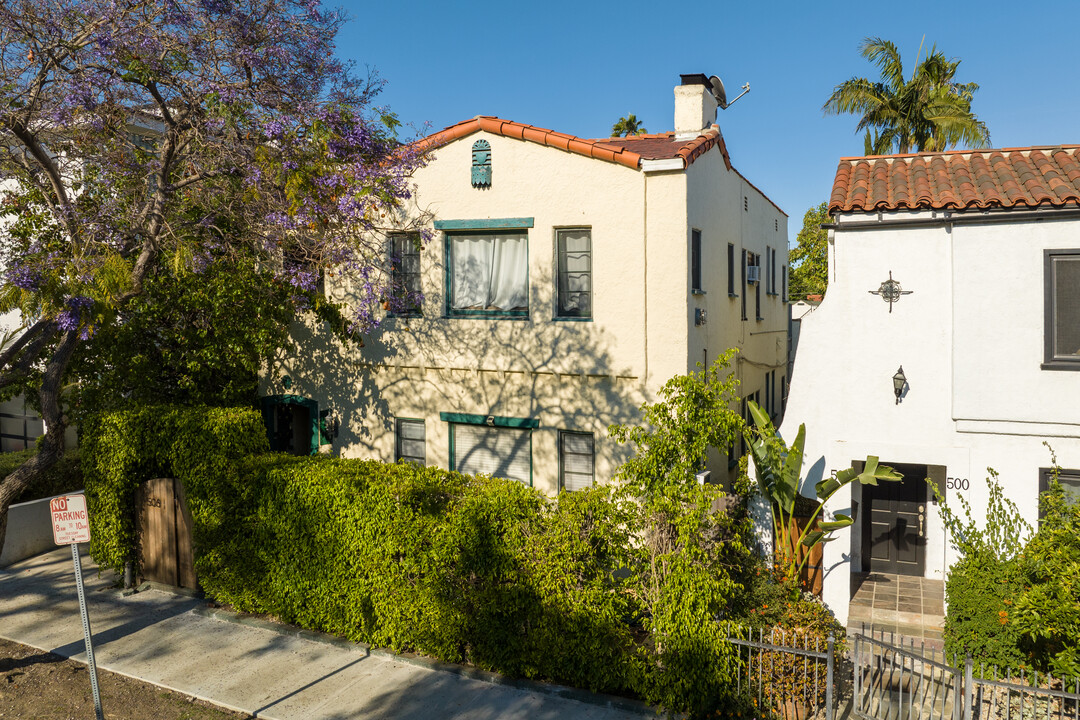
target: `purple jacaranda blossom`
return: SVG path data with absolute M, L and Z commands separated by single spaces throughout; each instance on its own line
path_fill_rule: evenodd
M 13 285 L 27 291 L 36 291 L 41 285 L 43 281 L 43 275 L 40 270 L 24 267 L 16 267 L 8 270 L 5 274 L 6 280 Z

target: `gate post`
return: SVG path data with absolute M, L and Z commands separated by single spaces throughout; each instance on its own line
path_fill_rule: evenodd
M 971 720 L 973 715 L 973 663 L 971 655 L 968 652 L 965 659 L 963 684 L 964 683 L 963 697 L 964 709 L 964 720 Z
M 830 633 L 827 639 L 827 666 L 826 707 L 826 720 L 833 720 L 834 714 L 834 635 Z

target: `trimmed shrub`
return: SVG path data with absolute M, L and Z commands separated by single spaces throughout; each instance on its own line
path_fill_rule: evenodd
M 208 595 L 241 611 L 270 614 L 284 621 L 401 651 L 417 652 L 510 675 L 561 682 L 598 691 L 636 695 L 676 713 L 708 718 L 720 710 L 757 717 L 751 703 L 734 690 L 735 650 L 727 640 L 728 622 L 743 596 L 741 581 L 752 563 L 745 515 L 719 513 L 721 491 L 714 486 L 679 488 L 643 503 L 605 486 L 551 498 L 519 483 L 409 464 L 268 453 L 261 419 L 255 411 L 156 408 L 101 416 L 84 426 L 83 461 L 95 540 L 91 549 L 100 564 L 119 568 L 134 555 L 134 493 L 140 481 L 170 474 L 184 482 L 193 518 L 196 572 Z
M 948 606 L 944 633 L 946 653 L 962 657 L 968 652 L 980 664 L 999 668 L 1030 669 L 1071 677 L 1080 677 L 1080 508 L 1067 504 L 1062 488 L 1056 481 L 1040 498 L 1042 517 L 1036 532 L 1022 519 L 1015 505 L 1003 495 L 992 470 L 986 523 L 981 527 L 972 522 L 970 509 L 960 496 L 966 520 L 961 520 L 944 507 L 943 513 L 963 558 L 951 568 L 945 587 Z
M 557 503 L 518 483 L 484 477 L 474 478 L 432 467 L 319 457 L 299 458 L 270 454 L 244 460 L 233 480 L 219 483 L 203 500 L 204 508 L 219 508 L 225 524 L 201 509 L 192 513 L 199 533 L 195 567 L 206 590 L 217 599 L 244 611 L 273 614 L 285 621 L 402 651 L 413 651 L 518 676 L 554 679 L 595 690 L 624 691 L 629 687 L 626 658 L 633 650 L 627 621 L 630 603 L 613 574 L 625 546 L 625 520 L 603 489 L 562 496 Z
M 1010 622 L 1016 598 L 1023 592 L 1023 580 L 1020 564 L 1015 558 L 1001 558 L 985 552 L 968 553 L 950 568 L 945 588 L 947 608 L 944 630 L 946 656 L 962 661 L 969 652 L 978 665 L 1019 668 L 1026 659 L 1020 648 L 1021 634 L 1015 622 Z
M 140 483 L 152 477 L 180 477 L 185 482 L 193 515 L 198 510 L 203 518 L 214 517 L 214 509 L 203 506 L 206 489 L 235 473 L 232 469 L 239 458 L 268 449 L 265 427 L 258 412 L 252 409 L 158 406 L 126 411 L 111 412 L 87 418 L 81 428 L 81 463 L 91 524 L 90 552 L 99 565 L 121 571 L 127 562 L 135 562 L 135 493 Z M 195 542 L 200 544 L 198 523 Z M 215 521 L 221 523 L 220 513 Z

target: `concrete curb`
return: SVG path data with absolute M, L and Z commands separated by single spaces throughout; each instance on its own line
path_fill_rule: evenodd
M 269 621 L 220 608 L 196 607 L 190 612 L 211 619 L 243 625 L 332 646 L 341 649 L 373 656 L 428 669 L 456 674 L 466 678 L 549 696 L 576 701 L 596 706 L 656 717 L 659 711 L 643 702 L 634 699 L 591 692 L 586 690 L 523 679 L 516 679 L 473 667 L 440 661 L 432 658 L 412 653 L 395 653 L 360 642 L 352 642 L 330 634 L 303 629 L 282 623 Z M 153 589 L 163 590 L 160 586 Z

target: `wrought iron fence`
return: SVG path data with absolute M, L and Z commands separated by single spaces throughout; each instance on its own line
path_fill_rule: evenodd
M 962 676 L 953 664 L 947 663 L 943 652 L 925 646 L 925 642 L 895 637 L 890 632 L 888 642 L 883 632 L 880 639 L 860 633 L 853 636 L 852 659 L 854 670 L 854 687 L 853 710 L 856 717 L 880 720 L 915 720 L 919 718 L 958 718 Z
M 852 660 L 854 667 L 853 710 L 855 717 L 879 720 L 1039 720 L 1080 720 L 1080 678 L 1061 679 L 1037 672 L 1005 670 L 974 663 L 972 659 L 946 658 L 944 653 L 917 641 L 883 634 L 878 637 L 867 635 L 865 630 L 853 637 Z
M 807 634 L 775 629 L 771 631 L 742 629 L 728 638 L 736 647 L 739 659 L 738 690 L 746 692 L 756 699 L 759 707 L 772 709 L 778 716 L 787 720 L 810 720 L 814 718 L 833 720 L 835 713 L 834 691 L 836 684 L 834 649 L 834 638 L 830 635 L 824 644 L 820 638 L 810 638 Z

